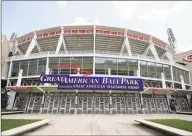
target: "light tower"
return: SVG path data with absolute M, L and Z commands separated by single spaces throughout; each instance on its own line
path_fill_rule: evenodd
M 167 29 L 168 39 L 169 43 L 171 47 L 175 50 L 176 41 L 175 37 L 171 28 L 169 28 Z
M 10 36 L 9 44 L 11 49 L 10 50 L 13 54 L 15 50 L 15 44 L 17 36 L 17 34 L 16 33 L 12 33 L 11 38 Z

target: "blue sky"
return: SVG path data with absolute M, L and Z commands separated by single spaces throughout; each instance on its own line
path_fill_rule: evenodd
M 172 28 L 174 33 L 177 40 L 177 52 L 191 50 L 192 48 L 191 31 L 192 33 L 192 2 L 182 1 L 147 1 L 141 2 L 137 1 L 131 2 L 133 1 L 89 1 L 49 1 L 25 1 L 27 2 L 19 1 L 12 2 L 6 1 L 2 1 L 2 32 L 9 38 L 12 32 L 16 32 L 20 36 L 27 33 L 35 30 L 57 26 L 66 25 L 81 25 L 92 24 L 105 25 L 117 27 L 121 27 L 131 29 L 142 32 L 150 34 L 157 37 L 166 42 L 168 41 L 166 32 L 167 26 Z

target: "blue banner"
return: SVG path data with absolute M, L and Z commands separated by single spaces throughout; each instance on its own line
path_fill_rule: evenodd
M 39 83 L 54 83 L 58 84 L 58 89 L 66 89 L 89 90 L 111 90 L 138 91 L 143 91 L 143 83 L 142 79 L 138 78 L 130 78 L 112 77 L 105 77 L 87 76 L 78 76 L 60 75 L 41 75 L 39 81 Z

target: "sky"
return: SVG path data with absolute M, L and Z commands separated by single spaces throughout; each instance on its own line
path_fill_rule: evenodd
M 149 34 L 158 38 L 168 43 L 168 39 L 167 30 L 168 27 L 173 28 L 172 29 L 177 41 L 176 46 L 176 51 L 179 52 L 185 51 L 192 50 L 192 33 L 192 2 L 186 1 L 11 1 L 2 1 L 2 34 L 6 35 L 8 40 L 14 31 L 19 36 L 23 35 L 36 30 L 58 26 L 73 25 L 100 25 L 116 27 L 126 28 Z

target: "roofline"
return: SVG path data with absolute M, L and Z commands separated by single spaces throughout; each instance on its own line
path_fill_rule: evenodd
M 92 25 L 66 25 L 56 26 L 48 28 L 45 28 L 37 30 L 32 31 L 18 37 L 16 38 L 19 39 L 23 37 L 26 37 L 24 36 L 33 32 L 39 31 L 43 30 L 41 31 L 48 29 L 46 30 L 59 27 L 63 26 L 61 27 L 73 27 L 77 26 L 77 27 L 81 26 L 85 27 L 86 26 L 94 26 L 94 24 Z M 126 28 L 118 27 L 109 26 L 103 25 L 104 26 L 100 25 L 95 25 L 97 28 L 97 26 L 100 27 L 108 27 L 120 29 L 126 29 L 132 31 L 134 31 L 139 34 L 145 34 L 143 35 L 151 36 L 155 38 L 161 42 L 163 42 L 163 43 L 168 45 L 168 43 L 152 35 L 145 33 L 130 29 Z

